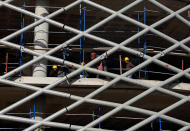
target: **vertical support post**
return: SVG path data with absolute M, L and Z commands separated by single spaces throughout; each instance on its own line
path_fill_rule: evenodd
M 101 114 L 101 107 L 99 107 L 99 111 L 98 115 L 100 118 Z M 99 122 L 99 128 L 101 128 L 101 122 Z
M 82 5 L 80 3 L 80 31 L 82 31 Z M 80 49 L 80 65 L 81 65 L 82 61 L 81 62 L 82 57 L 82 53 Z M 82 48 L 82 38 L 80 38 L 80 48 L 81 50 Z
M 9 72 L 8 71 L 8 53 L 7 51 L 6 55 L 5 68 L 5 73 Z
M 21 29 L 24 28 L 24 15 L 25 14 L 21 13 Z M 22 66 L 22 49 L 20 49 L 20 55 L 19 62 L 19 66 Z M 23 39 L 24 35 L 25 34 L 21 33 L 20 40 L 20 46 L 23 46 Z M 20 77 L 22 75 L 22 71 L 20 71 L 19 73 Z M 25 1 L 24 4 L 22 8 L 25 9 Z
M 33 115 L 35 121 L 35 103 L 34 105 L 34 109 L 33 110 L 34 112 Z
M 93 116 L 92 117 L 94 122 L 95 118 L 95 114 L 93 110 Z
M 147 47 L 145 46 L 147 46 L 146 39 L 146 34 L 144 34 L 144 54 L 146 54 Z M 146 6 L 144 6 L 144 24 L 146 24 Z M 145 80 L 147 76 L 147 74 L 146 69 L 147 71 L 146 66 L 144 70 Z
M 86 27 L 86 7 L 84 5 L 84 25 L 83 30 L 85 33 Z M 83 38 L 83 61 L 85 64 L 85 35 Z
M 138 37 L 138 47 L 140 50 L 140 37 Z M 138 22 L 140 22 L 140 12 L 138 12 Z M 139 69 L 139 80 L 141 76 L 141 71 Z M 140 31 L 140 27 L 138 25 L 138 34 Z M 138 61 L 139 61 L 139 65 L 141 63 L 140 59 L 140 55 Z
M 182 72 L 184 69 L 184 60 L 182 58 Z
M 86 20 L 85 22 L 86 18 L 86 7 L 84 5 L 83 11 L 84 9 L 83 14 L 84 12 L 83 21 L 83 31 L 85 31 L 86 27 L 85 28 L 86 24 Z M 85 37 L 83 35 L 83 49 L 82 47 L 83 51 L 83 54 L 82 52 L 83 56 L 82 58 L 84 59 L 82 60 L 84 64 L 85 62 Z M 82 73 L 83 79 L 85 77 L 85 73 L 83 71 Z
M 160 122 L 162 122 L 161 119 L 162 118 L 159 118 L 160 130 L 161 131 L 162 131 L 162 123 Z
M 120 65 L 120 75 L 122 75 L 122 60 L 121 55 L 119 55 Z
M 34 32 L 35 32 L 34 35 L 34 40 L 35 46 L 34 44 L 34 49 L 36 49 L 35 51 L 40 53 L 42 54 L 46 53 L 46 50 L 43 50 L 43 49 L 48 47 L 48 38 L 49 24 L 46 22 L 43 23 L 35 27 Z M 47 59 L 46 61 L 45 59 L 41 61 L 34 65 L 33 72 L 33 77 L 46 77 L 47 75 Z M 37 0 L 35 11 L 35 14 L 41 16 L 45 17 L 46 16 L 49 14 L 47 9 L 43 7 L 46 5 L 47 5 L 46 0 Z M 33 57 L 36 58 L 36 56 Z
M 42 54 L 46 53 L 46 49 L 45 51 L 44 48 L 48 48 L 48 44 L 49 30 L 49 24 L 46 22 L 43 23 L 35 27 L 34 32 L 34 44 L 35 42 L 34 49 L 35 51 Z M 42 115 L 38 113 L 40 112 L 44 112 L 45 104 L 45 98 L 44 96 L 40 96 L 34 100 L 35 106 L 34 104 L 34 118 L 37 120 L 43 120 Z M 46 77 L 47 75 L 47 60 L 44 59 L 34 65 L 33 70 L 33 77 Z M 44 17 L 48 15 L 49 13 L 45 6 L 48 6 L 48 1 L 46 0 L 36 0 L 36 4 L 35 13 L 36 15 Z M 43 131 L 44 129 L 43 130 L 40 126 L 39 128 L 34 131 Z M 37 115 L 35 112 L 38 112 Z M 36 56 L 33 57 L 36 58 Z

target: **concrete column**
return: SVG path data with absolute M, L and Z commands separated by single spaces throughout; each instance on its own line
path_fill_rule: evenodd
M 42 54 L 47 52 L 47 51 L 43 49 L 48 48 L 48 39 L 49 35 L 48 34 L 49 28 L 49 24 L 45 22 L 41 24 L 40 25 L 35 27 L 34 32 L 34 50 L 37 52 L 42 53 Z M 46 77 L 47 75 L 47 60 L 41 60 L 40 62 L 36 63 L 33 67 L 33 77 Z M 36 106 L 36 113 L 37 111 L 35 119 L 38 120 L 43 120 L 43 117 L 38 113 L 42 113 L 45 112 L 45 97 L 43 96 L 40 97 L 34 100 L 34 102 Z M 48 5 L 47 2 L 47 0 L 36 0 L 36 3 L 35 14 L 41 16 L 45 17 L 46 16 L 49 14 L 48 10 L 45 8 L 43 7 Z M 34 130 L 37 131 L 42 131 L 45 129 L 39 128 L 38 128 Z M 35 55 L 34 58 L 36 57 Z
M 34 47 L 35 51 L 40 53 L 44 53 L 47 51 L 42 49 L 49 47 L 48 46 L 48 38 L 49 24 L 47 23 L 43 23 L 40 25 L 35 27 L 34 32 L 35 30 L 34 37 L 34 43 L 35 43 Z M 33 66 L 33 76 L 36 77 L 46 77 L 47 75 L 47 61 L 45 60 L 43 60 L 37 63 Z M 47 16 L 49 14 L 46 8 L 42 7 L 43 6 L 47 5 L 46 1 L 48 0 L 37 0 L 36 6 L 37 6 L 35 10 L 35 14 L 41 16 Z M 43 50 L 40 50 L 41 49 Z M 34 57 L 35 59 L 35 56 Z

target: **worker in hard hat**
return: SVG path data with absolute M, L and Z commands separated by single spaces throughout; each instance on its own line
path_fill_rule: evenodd
M 134 67 L 134 66 L 130 60 L 130 58 L 129 57 L 125 57 L 124 59 L 126 66 L 126 71 L 128 71 Z M 129 79 L 130 77 L 131 79 L 133 74 L 128 75 Z
M 58 71 L 59 67 L 57 65 L 53 65 L 49 75 L 51 77 L 57 77 L 58 75 Z
M 84 66 L 85 64 L 85 62 L 81 62 L 81 66 Z
M 58 69 L 57 65 L 53 65 L 52 68 L 53 70 L 57 70 Z
M 84 71 L 80 74 L 80 78 L 86 78 L 87 77 L 87 73 L 88 72 Z M 81 62 L 81 66 L 85 66 L 85 62 Z
M 124 59 L 125 63 L 127 61 L 129 61 L 129 57 L 125 57 Z

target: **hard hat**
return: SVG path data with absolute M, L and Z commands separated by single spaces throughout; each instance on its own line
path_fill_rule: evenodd
M 129 61 L 129 57 L 125 57 L 124 59 L 125 63 L 127 61 Z
M 81 66 L 85 65 L 85 63 L 83 62 L 81 62 Z
M 54 69 L 57 69 L 57 66 L 55 65 L 54 64 L 52 68 Z

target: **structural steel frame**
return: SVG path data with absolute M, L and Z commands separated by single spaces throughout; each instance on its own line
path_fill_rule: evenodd
M 122 14 L 124 12 L 146 0 L 137 0 L 118 11 L 113 10 L 105 7 L 89 0 L 77 0 L 65 7 L 60 9 L 45 17 L 35 15 L 34 13 L 10 4 L 13 0 L 6 0 L 4 1 L 0 1 L 0 7 L 4 6 L 8 8 L 32 17 L 38 20 L 31 24 L 1 39 L 0 38 L 0 43 L 15 49 L 20 50 L 28 54 L 39 57 L 34 59 L 0 77 L 0 83 L 35 91 L 36 92 L 5 108 L 0 111 L 0 119 L 33 124 L 24 131 L 31 131 L 43 125 L 48 126 L 82 131 L 85 130 L 105 130 L 103 129 L 92 128 L 94 126 L 118 112 L 124 109 L 148 115 L 151 116 L 128 129 L 132 131 L 140 128 L 158 117 L 173 122 L 182 126 L 181 131 L 190 129 L 190 123 L 182 120 L 165 115 L 168 112 L 178 107 L 186 102 L 189 102 L 190 96 L 186 96 L 161 87 L 168 84 L 183 76 L 190 79 L 190 68 L 183 71 L 178 68 L 160 60 L 159 59 L 176 48 L 180 47 L 190 54 L 190 48 L 184 44 L 190 41 L 190 36 L 182 41 L 178 41 L 155 29 L 157 27 L 165 22 L 170 20 L 175 17 L 181 21 L 189 27 L 190 27 L 190 22 L 179 15 L 190 8 L 190 4 L 177 11 L 173 11 L 155 0 L 147 0 L 170 14 L 169 15 L 153 24 L 149 26 L 139 22 L 127 16 Z M 50 90 L 68 79 L 65 77 L 58 81 L 43 88 L 40 87 L 23 84 L 18 83 L 8 80 L 9 77 L 31 65 L 36 63 L 42 59 L 46 59 L 57 63 L 64 64 L 71 67 L 77 68 L 76 70 L 67 75 L 69 79 L 78 74 L 86 70 L 86 71 L 114 78 L 111 81 L 84 97 L 82 97 L 71 94 Z M 61 44 L 44 54 L 41 54 L 32 50 L 7 41 L 32 28 L 44 22 L 45 22 L 70 32 L 77 34 L 76 36 Z M 41 121 L 6 115 L 4 114 L 11 110 L 36 97 L 44 93 L 57 96 L 71 99 L 76 101 L 71 105 L 56 112 Z M 51 56 L 52 54 L 84 36 L 94 40 L 113 47 L 113 48 L 104 53 L 84 66 L 65 60 Z M 51 19 L 81 3 L 82 2 L 104 11 L 111 15 L 88 29 L 84 32 L 58 22 Z M 50 121 L 68 111 L 73 109 L 85 102 L 103 105 L 115 108 L 94 121 L 84 126 L 73 125 L 55 122 Z M 112 20 L 117 17 L 118 17 L 144 29 L 133 36 L 120 43 L 116 43 L 93 35 L 89 33 L 108 22 Z M 120 49 L 131 54 L 145 58 L 145 61 L 121 75 L 116 74 L 91 68 L 95 64 Z M 121 80 L 147 88 L 147 90 L 122 104 L 100 100 L 93 99 L 94 96 L 100 93 Z M 160 53 L 152 57 L 127 47 L 126 46 L 134 40 L 148 32 L 149 30 L 173 44 L 171 46 Z M 176 72 L 176 74 L 155 86 L 141 82 L 137 82 L 136 80 L 126 77 L 127 76 L 150 64 L 150 63 L 154 63 L 167 69 Z M 133 103 L 148 95 L 156 90 L 162 93 L 176 97 L 181 100 L 158 112 L 154 112 L 148 110 L 130 106 Z

